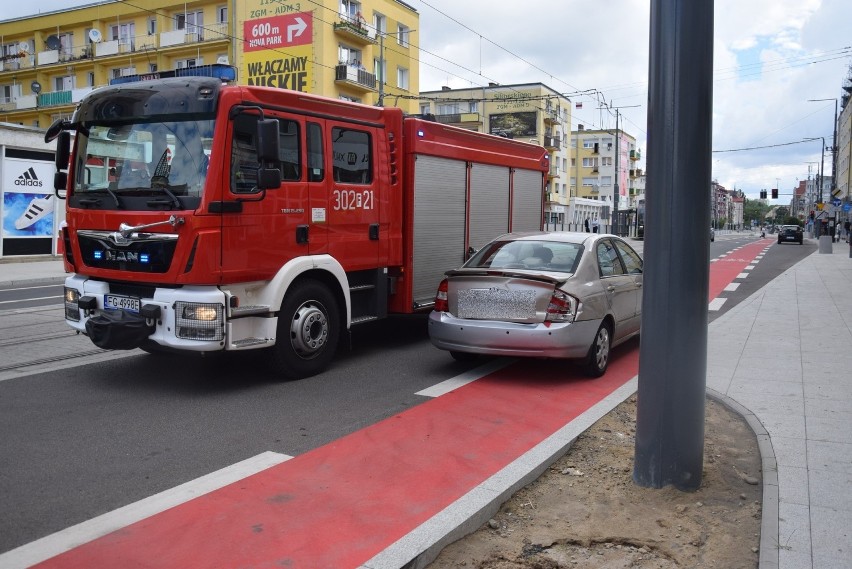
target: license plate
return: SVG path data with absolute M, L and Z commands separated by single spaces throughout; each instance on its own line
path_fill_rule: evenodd
M 104 295 L 104 308 L 108 310 L 114 310 L 123 309 L 132 312 L 138 313 L 140 309 L 140 299 L 120 296 L 112 295 Z
M 536 293 L 532 290 L 520 290 L 512 291 L 497 289 L 469 289 L 458 291 L 458 313 L 461 318 L 476 319 L 529 319 L 535 316 Z

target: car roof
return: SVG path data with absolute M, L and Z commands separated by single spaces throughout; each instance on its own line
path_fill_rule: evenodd
M 515 232 L 504 234 L 493 240 L 496 241 L 503 241 L 507 240 L 520 241 L 547 241 L 568 243 L 585 244 L 590 243 L 600 238 L 609 237 L 621 239 L 614 235 L 603 233 L 593 233 L 562 231 L 528 231 L 526 232 Z

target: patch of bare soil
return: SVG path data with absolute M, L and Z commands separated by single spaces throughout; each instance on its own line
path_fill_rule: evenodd
M 728 569 L 757 567 L 761 511 L 761 460 L 755 435 L 741 417 L 709 398 L 706 403 L 704 462 L 701 488 L 694 492 L 683 492 L 672 488 L 650 489 L 637 486 L 632 480 L 636 408 L 635 394 L 581 435 L 565 456 L 552 465 L 539 479 L 517 492 L 483 528 L 445 548 L 428 569 L 468 567 L 478 569 L 556 569 L 581 567 L 593 569 L 652 568 L 661 569 L 693 567 Z

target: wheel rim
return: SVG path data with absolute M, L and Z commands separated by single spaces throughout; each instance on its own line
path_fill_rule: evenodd
M 595 359 L 598 370 L 602 370 L 606 367 L 610 350 L 609 333 L 608 329 L 603 325 L 597 334 Z
M 322 350 L 328 339 L 329 331 L 328 320 L 324 308 L 315 301 L 306 301 L 295 311 L 290 329 L 291 344 L 295 352 L 301 357 L 307 359 L 313 358 Z

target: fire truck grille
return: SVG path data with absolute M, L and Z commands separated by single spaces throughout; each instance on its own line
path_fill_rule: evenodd
M 150 234 L 145 239 L 129 240 L 125 243 L 117 244 L 110 233 L 93 231 L 78 231 L 78 239 L 83 261 L 87 266 L 133 272 L 156 273 L 164 273 L 168 271 L 172 261 L 177 243 L 176 235 L 168 235 L 163 238 Z

